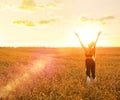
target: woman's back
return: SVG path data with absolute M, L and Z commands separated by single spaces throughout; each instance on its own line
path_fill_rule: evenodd
M 85 56 L 87 57 L 91 57 L 95 56 L 95 48 L 85 48 Z

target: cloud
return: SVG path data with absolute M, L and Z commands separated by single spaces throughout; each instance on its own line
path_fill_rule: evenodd
M 31 27 L 36 26 L 36 24 L 40 25 L 41 23 L 41 25 L 48 24 L 53 24 L 57 22 L 59 20 L 57 19 L 50 19 L 48 20 L 40 20 L 35 22 L 28 20 L 15 20 L 14 19 L 13 24 L 23 25 Z
M 57 19 L 51 19 L 47 20 L 41 20 L 37 22 L 40 24 L 50 24 L 54 23 L 58 21 Z
M 116 18 L 113 16 L 109 16 L 98 18 L 88 18 L 83 16 L 79 19 L 83 22 L 89 22 L 87 21 L 93 22 L 98 22 L 104 25 L 108 23 L 106 22 L 114 19 Z
M 40 10 L 44 8 L 53 8 L 57 7 L 57 5 L 59 2 L 59 0 L 51 0 L 50 2 L 46 2 L 44 3 L 38 4 L 33 0 L 22 0 L 22 2 L 19 7 L 20 9 L 29 10 Z M 43 2 L 42 0 L 41 2 Z
M 16 20 L 12 22 L 15 24 L 20 24 L 18 25 L 22 24 L 26 26 L 31 26 L 31 27 L 36 25 L 31 21 L 25 20 Z
M 46 7 L 57 7 L 58 5 L 61 1 L 62 0 L 50 0 L 52 1 L 47 4 L 46 3 Z
M 32 10 L 35 9 L 36 5 L 37 4 L 33 1 L 35 0 L 22 0 L 22 2 L 19 8 L 24 9 Z
M 101 20 L 110 20 L 116 18 L 113 16 L 106 16 L 108 17 L 103 17 L 99 19 Z

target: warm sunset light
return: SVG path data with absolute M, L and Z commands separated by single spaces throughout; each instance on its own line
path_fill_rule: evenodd
M 120 0 L 0 0 L 0 100 L 120 100 L 120 34 Z
M 79 28 L 78 28 L 77 32 L 80 38 L 86 47 L 90 42 L 97 40 L 96 39 L 98 32 L 100 32 L 100 28 L 98 24 L 96 24 L 86 23 L 83 27 Z M 102 45 L 101 43 L 100 45 Z
M 95 39 L 96 35 L 98 31 L 102 31 L 102 33 L 99 40 L 97 45 L 100 46 L 120 46 L 120 27 L 119 29 L 120 23 L 119 24 L 120 18 L 120 11 L 118 10 L 120 7 L 119 5 L 120 3 L 118 0 L 111 1 L 107 0 L 96 0 L 92 1 L 84 0 L 75 0 L 74 2 L 71 0 L 9 0 L 1 0 L 0 3 L 0 35 L 1 39 L 0 42 L 0 46 L 27 46 L 58 47 L 76 47 L 80 46 L 77 41 L 73 34 L 74 32 L 78 32 L 81 38 L 84 42 L 86 44 L 90 41 Z M 104 4 L 110 4 L 108 5 L 102 5 Z

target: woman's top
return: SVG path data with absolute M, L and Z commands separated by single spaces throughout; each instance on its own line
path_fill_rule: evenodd
M 86 48 L 84 49 L 85 51 L 85 55 L 86 59 L 91 59 L 95 60 L 95 48 Z

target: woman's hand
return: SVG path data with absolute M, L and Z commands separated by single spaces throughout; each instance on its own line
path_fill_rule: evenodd
M 74 32 L 77 37 L 78 37 L 78 33 L 76 32 Z
M 98 37 L 101 33 L 101 30 L 98 34 Z

